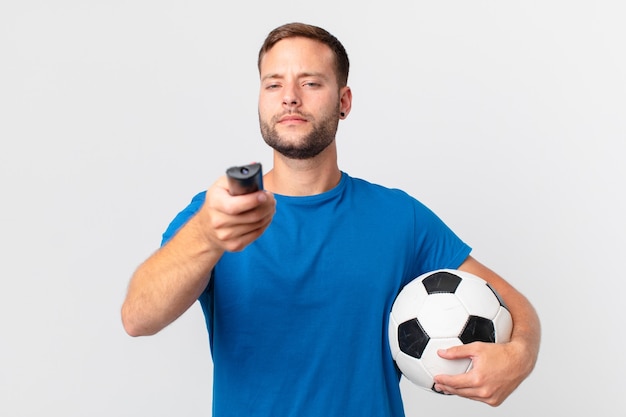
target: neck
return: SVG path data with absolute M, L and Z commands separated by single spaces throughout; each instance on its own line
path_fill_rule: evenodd
M 305 160 L 297 160 L 286 158 L 280 154 L 274 151 L 274 164 L 273 169 L 266 174 L 263 180 L 265 188 L 269 191 L 277 194 L 291 196 L 306 196 L 320 194 L 334 188 L 339 182 L 341 178 L 341 173 L 337 164 L 336 144 L 334 142 L 316 157 Z

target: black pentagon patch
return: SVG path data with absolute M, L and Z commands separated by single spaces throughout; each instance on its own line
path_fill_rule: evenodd
M 422 328 L 417 320 L 418 319 L 412 319 L 403 323 L 398 326 L 398 342 L 400 350 L 406 354 L 415 358 L 420 359 L 430 338 Z
M 466 344 L 477 341 L 495 343 L 495 329 L 492 320 L 477 316 L 470 316 L 465 326 L 463 331 L 459 337 L 463 344 Z
M 439 293 L 454 293 L 461 282 L 462 278 L 454 274 L 444 271 L 433 273 L 433 274 L 427 277 L 422 280 L 424 286 L 428 294 Z

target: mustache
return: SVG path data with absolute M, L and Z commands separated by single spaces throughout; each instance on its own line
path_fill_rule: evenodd
M 301 112 L 299 111 L 286 111 L 274 116 L 272 119 L 273 122 L 277 122 L 281 120 L 283 117 L 288 116 L 294 116 L 309 120 L 313 119 L 310 114 Z

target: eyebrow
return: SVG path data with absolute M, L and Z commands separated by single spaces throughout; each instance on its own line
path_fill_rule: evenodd
M 317 77 L 327 81 L 328 77 L 327 76 L 320 72 L 304 72 L 298 74 L 297 77 L 298 78 Z M 277 73 L 270 73 L 272 74 L 268 74 L 261 78 L 261 82 L 269 79 L 281 79 L 285 78 L 285 76 Z

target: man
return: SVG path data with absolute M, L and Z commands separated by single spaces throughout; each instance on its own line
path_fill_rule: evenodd
M 403 416 L 398 373 L 390 356 L 386 333 L 390 308 L 401 287 L 422 273 L 441 268 L 457 268 L 483 277 L 502 295 L 515 320 L 511 342 L 504 344 L 473 343 L 438 352 L 445 359 L 472 357 L 473 369 L 465 375 L 437 375 L 435 389 L 499 406 L 532 371 L 537 357 L 540 337 L 538 317 L 528 300 L 502 278 L 471 257 L 469 248 L 431 211 L 402 191 L 388 189 L 347 175 L 338 168 L 335 136 L 339 121 L 349 116 L 353 96 L 347 84 L 349 63 L 345 50 L 338 40 L 322 28 L 296 23 L 276 28 L 268 36 L 259 53 L 260 90 L 258 107 L 262 137 L 274 150 L 274 166 L 263 178 L 266 191 L 231 197 L 225 176 L 199 195 L 176 218 L 165 233 L 162 247 L 146 260 L 133 275 L 121 313 L 126 331 L 133 336 L 154 334 L 170 324 L 199 299 L 206 317 L 214 366 L 213 416 Z

